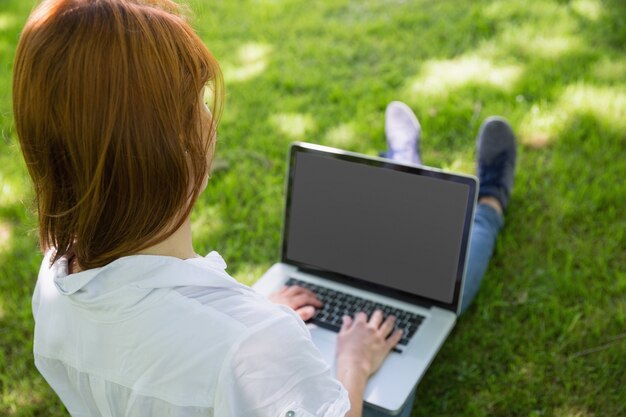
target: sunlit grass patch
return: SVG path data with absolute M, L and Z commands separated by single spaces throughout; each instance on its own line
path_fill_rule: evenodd
M 564 406 L 558 408 L 555 412 L 554 416 L 557 417 L 596 417 L 596 414 L 586 409 L 581 407 L 569 406 Z
M 449 163 L 445 163 L 440 167 L 444 170 L 454 172 L 459 172 L 472 175 L 475 175 L 475 162 L 471 159 L 464 155 L 460 155 L 455 158 Z
M 9 246 L 13 232 L 13 227 L 7 222 L 0 220 L 0 250 L 7 250 Z
M 269 58 L 273 48 L 268 44 L 253 42 L 249 42 L 240 46 L 233 62 L 227 61 L 223 64 L 223 70 L 227 83 L 233 83 L 247 81 L 261 75 L 267 67 Z
M 567 113 L 560 108 L 556 108 L 546 103 L 542 103 L 533 105 L 528 113 L 525 115 L 520 124 L 520 142 L 533 148 L 541 148 L 548 145 L 556 139 L 561 133 L 567 121 Z
M 17 178 L 13 175 L 7 174 L 0 172 L 0 206 L 7 206 L 15 203 L 24 202 L 27 196 L 29 184 L 22 178 Z
M 535 2 L 529 5 L 527 1 L 498 1 L 489 3 L 484 12 L 501 26 L 497 36 L 484 42 L 480 49 L 484 53 L 494 56 L 505 56 L 509 54 L 531 58 L 554 58 L 589 47 L 585 40 L 581 38 L 577 20 L 567 5 L 549 2 Z M 581 4 L 580 8 L 585 7 Z
M 597 21 L 603 15 L 604 11 L 604 5 L 600 2 L 596 0 L 576 0 L 571 2 L 571 6 L 574 11 L 580 15 L 592 21 Z
M 518 26 L 514 25 L 510 26 L 497 43 L 498 47 L 507 50 L 513 50 L 517 54 L 534 57 L 556 58 L 567 53 L 587 47 L 585 43 L 575 31 L 574 27 L 571 28 L 567 25 L 559 24 L 557 21 L 554 28 L 538 30 L 531 24 L 526 24 L 522 26 Z
M 260 5 L 275 5 L 280 4 L 285 1 L 283 0 L 256 0 L 256 3 Z
M 342 123 L 332 128 L 328 131 L 324 137 L 324 143 L 331 146 L 347 149 L 351 148 L 355 143 L 357 136 L 356 129 L 354 123 Z
M 615 128 L 626 128 L 626 88 L 612 87 L 599 87 L 583 83 L 576 83 L 565 88 L 556 103 L 543 103 L 533 105 L 530 110 L 524 117 L 520 125 L 521 142 L 531 147 L 540 148 L 549 144 L 561 135 L 566 126 L 581 114 L 591 114 L 604 123 Z
M 626 86 L 600 87 L 584 83 L 578 83 L 569 86 L 565 89 L 558 103 L 558 107 L 571 114 L 583 112 L 592 114 L 606 124 L 615 128 L 626 128 Z
M 312 116 L 308 114 L 296 113 L 282 113 L 271 116 L 270 122 L 274 128 L 289 138 L 295 140 L 300 140 L 305 139 L 305 135 L 316 128 L 316 123 Z
M 616 57 L 608 58 L 610 57 L 605 57 L 594 64 L 592 72 L 593 77 L 597 80 L 608 82 L 614 82 L 624 84 L 626 84 L 626 59 Z
M 12 27 L 17 24 L 17 19 L 15 15 L 7 13 L 0 13 L 0 32 L 4 31 Z
M 421 96 L 427 96 L 444 97 L 452 93 L 457 89 L 469 84 L 482 85 L 487 85 L 504 90 L 510 90 L 524 70 L 520 65 L 509 65 L 499 64 L 489 59 L 471 55 L 448 60 L 432 60 L 425 63 L 421 72 L 409 85 L 409 92 Z
M 539 26 L 546 22 L 554 21 L 560 19 L 567 18 L 567 11 L 565 6 L 556 2 L 540 1 L 536 1 L 531 3 L 527 0 L 498 0 L 494 1 L 489 1 L 484 7 L 484 14 L 492 19 L 505 23 L 517 23 L 521 21 L 528 21 L 533 22 Z

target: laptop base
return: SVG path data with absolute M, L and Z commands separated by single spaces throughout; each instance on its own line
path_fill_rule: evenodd
M 296 267 L 282 263 L 277 263 L 270 268 L 253 287 L 261 294 L 268 295 L 281 289 L 289 278 L 305 280 L 334 289 L 417 313 L 426 317 L 419 329 L 401 353 L 391 352 L 379 370 L 369 380 L 364 397 L 365 401 L 375 408 L 381 409 L 393 415 L 399 413 L 408 398 L 426 371 L 456 322 L 455 314 L 447 310 L 436 307 L 428 309 L 351 287 L 299 271 Z M 324 359 L 334 371 L 335 367 L 335 350 L 337 333 L 312 324 L 308 324 L 313 342 L 320 351 Z

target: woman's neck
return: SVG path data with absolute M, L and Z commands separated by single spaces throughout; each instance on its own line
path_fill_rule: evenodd
M 168 256 L 184 259 L 193 258 L 198 256 L 193 249 L 192 240 L 191 224 L 188 217 L 179 228 L 171 235 L 168 238 L 157 244 L 141 250 L 137 254 Z
M 169 256 L 184 259 L 199 257 L 193 249 L 192 242 L 191 224 L 188 217 L 183 224 L 170 236 L 162 242 L 144 249 L 135 254 Z M 75 257 L 69 257 L 68 272 L 71 274 L 83 271 Z

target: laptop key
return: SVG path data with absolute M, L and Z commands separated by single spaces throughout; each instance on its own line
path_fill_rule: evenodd
M 311 322 L 322 328 L 333 331 L 338 333 L 340 329 L 340 326 L 335 325 L 326 321 L 320 321 L 315 318 L 311 320 Z

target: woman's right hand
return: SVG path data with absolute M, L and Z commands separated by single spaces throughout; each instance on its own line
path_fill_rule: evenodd
M 354 318 L 343 316 L 343 324 L 338 336 L 336 353 L 337 367 L 338 372 L 353 372 L 362 373 L 367 378 L 377 371 L 386 357 L 395 345 L 401 340 L 402 330 L 393 331 L 396 317 L 390 316 L 383 321 L 383 314 L 381 310 L 376 310 L 368 321 L 366 313 L 361 312 L 357 313 Z

